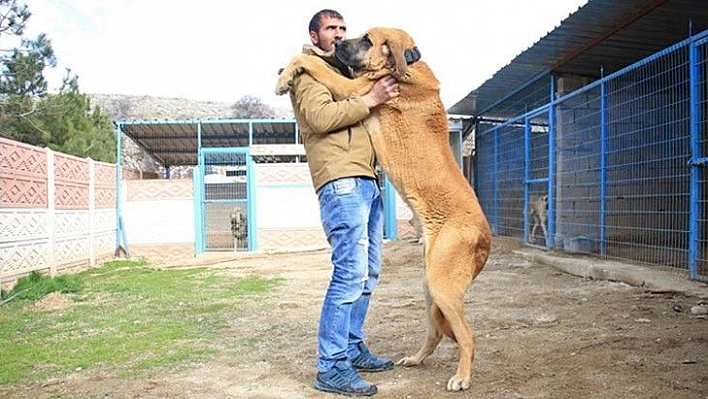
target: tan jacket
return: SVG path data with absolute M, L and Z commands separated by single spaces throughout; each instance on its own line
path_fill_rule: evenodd
M 294 80 L 291 98 L 295 118 L 298 124 L 302 142 L 305 148 L 314 188 L 318 190 L 326 183 L 340 178 L 357 176 L 376 178 L 374 152 L 370 138 L 361 121 L 369 115 L 369 109 L 360 96 L 355 96 L 343 101 L 334 101 L 328 89 L 306 74 L 301 74 Z M 325 53 L 317 47 L 306 45 L 303 49 L 303 53 L 320 56 L 331 64 L 335 62 L 331 53 Z M 342 74 L 335 66 L 330 67 L 337 72 Z

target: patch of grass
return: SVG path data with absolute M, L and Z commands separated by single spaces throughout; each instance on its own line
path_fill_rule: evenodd
M 156 270 L 144 262 L 119 261 L 70 276 L 71 280 L 59 282 L 59 290 L 71 300 L 71 305 L 59 310 L 43 310 L 40 294 L 18 297 L 0 308 L 0 384 L 25 383 L 68 374 L 77 370 L 98 369 L 120 376 L 145 375 L 162 368 L 173 368 L 206 360 L 223 350 L 215 342 L 241 310 L 240 306 L 245 299 L 258 300 L 281 285 L 281 279 L 267 279 L 256 276 L 242 278 L 230 276 L 219 270 L 203 268 L 196 269 Z M 45 278 L 30 280 L 23 292 L 47 292 Z
M 19 279 L 11 291 L 7 292 L 1 292 L 0 297 L 6 301 L 18 299 L 33 300 L 37 300 L 52 292 L 71 293 L 75 293 L 81 290 L 82 286 L 81 278 L 76 275 L 62 275 L 51 278 L 36 271 L 32 271 L 29 276 Z

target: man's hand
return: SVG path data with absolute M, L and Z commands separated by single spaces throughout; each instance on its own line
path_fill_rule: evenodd
M 369 93 L 368 93 L 361 97 L 370 109 L 375 107 L 399 96 L 399 85 L 395 78 L 389 75 L 388 75 L 378 79 Z

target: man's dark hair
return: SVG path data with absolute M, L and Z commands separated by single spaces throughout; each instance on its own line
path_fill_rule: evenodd
M 314 14 L 310 21 L 308 30 L 309 29 L 308 33 L 311 32 L 318 32 L 321 27 L 321 21 L 323 17 L 327 17 L 337 19 L 344 19 L 342 15 L 338 12 L 334 10 L 328 9 L 324 9 Z

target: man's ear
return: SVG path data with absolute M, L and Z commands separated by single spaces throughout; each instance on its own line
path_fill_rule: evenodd
M 388 40 L 383 44 L 386 45 L 389 51 L 389 59 L 392 63 L 393 69 L 391 75 L 395 78 L 399 79 L 405 76 L 407 71 L 407 64 L 405 56 L 405 50 L 402 44 Z

